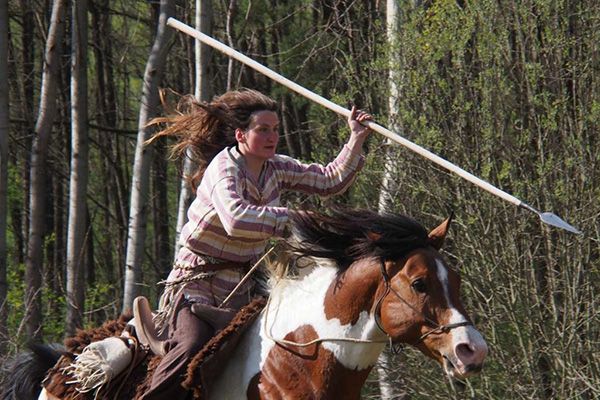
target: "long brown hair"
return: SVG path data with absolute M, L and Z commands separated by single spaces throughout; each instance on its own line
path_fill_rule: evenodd
M 199 102 L 191 95 L 182 97 L 172 115 L 156 118 L 150 124 L 166 124 L 165 128 L 153 136 L 148 142 L 150 143 L 161 137 L 176 137 L 177 143 L 171 148 L 172 156 L 179 157 L 189 157 L 199 166 L 192 176 L 185 177 L 193 190 L 197 187 L 210 161 L 223 149 L 237 144 L 234 131 L 238 128 L 246 130 L 252 121 L 252 114 L 258 111 L 270 111 L 277 112 L 277 103 L 269 97 L 257 91 L 249 89 L 243 89 L 234 91 L 229 91 L 215 98 L 210 102 Z

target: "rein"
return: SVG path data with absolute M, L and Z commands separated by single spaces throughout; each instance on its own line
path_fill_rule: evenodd
M 317 338 L 307 342 L 297 342 L 289 340 L 283 339 L 277 339 L 273 337 L 269 329 L 267 329 L 267 323 L 269 308 L 271 301 L 271 297 L 269 297 L 266 304 L 265 309 L 265 313 L 263 325 L 264 331 L 267 338 L 280 345 L 285 345 L 297 347 L 306 347 L 310 346 L 314 344 L 325 342 L 346 342 L 366 344 L 381 343 L 387 343 L 389 340 L 376 340 L 362 339 L 342 337 L 341 338 L 331 337 Z
M 394 353 L 398 352 L 396 348 L 394 347 L 390 336 L 381 324 L 381 308 L 383 300 L 388 294 L 392 293 L 400 300 L 417 314 L 423 318 L 427 324 L 434 327 L 420 336 L 418 340 L 412 344 L 414 347 L 426 339 L 429 335 L 436 334 L 447 333 L 456 328 L 460 327 L 473 325 L 470 321 L 465 321 L 457 323 L 445 324 L 441 325 L 426 316 L 407 301 L 391 286 L 390 279 L 385 267 L 385 263 L 382 257 L 380 260 L 380 268 L 385 286 L 384 292 L 377 301 L 374 314 L 376 323 L 379 329 L 389 337 L 391 347 Z

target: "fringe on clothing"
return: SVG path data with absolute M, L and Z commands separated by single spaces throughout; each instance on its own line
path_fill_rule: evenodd
M 194 273 L 194 269 L 182 268 L 176 264 L 174 267 L 186 271 L 183 276 L 177 279 L 169 281 L 168 280 L 160 281 L 159 284 L 166 286 L 159 300 L 158 310 L 153 319 L 154 322 L 159 334 L 162 334 L 166 329 L 175 309 L 175 300 L 183 291 L 187 283 L 189 283 L 213 277 L 217 273 L 216 271 L 204 272 L 198 272 Z
M 77 392 L 84 393 L 95 391 L 94 399 L 96 399 L 101 389 L 112 379 L 124 370 L 130 365 L 133 357 L 133 353 L 124 338 L 116 337 L 109 337 L 103 340 L 89 344 L 76 358 L 73 363 L 63 369 L 62 372 L 74 378 L 67 382 L 67 384 L 78 384 Z
M 192 266 L 184 263 L 175 263 L 173 269 L 174 277 L 170 276 L 165 280 L 158 283 L 165 286 L 165 288 L 159 300 L 158 310 L 153 320 L 159 334 L 164 333 L 173 314 L 175 309 L 175 300 L 184 292 L 185 297 L 202 297 L 203 293 L 193 290 L 194 283 L 210 280 L 214 278 L 222 278 L 229 283 L 233 282 L 237 283 L 241 280 L 241 276 L 229 276 L 236 273 L 226 268 L 222 270 L 212 270 L 206 271 L 206 266 L 212 266 L 229 263 L 229 261 L 216 258 L 204 255 L 197 255 L 198 264 Z M 211 292 L 213 288 L 211 283 Z M 189 293 L 183 291 L 189 291 Z

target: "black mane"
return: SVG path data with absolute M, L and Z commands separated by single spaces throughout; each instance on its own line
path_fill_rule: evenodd
M 354 262 L 362 258 L 369 257 L 383 258 L 384 260 L 400 258 L 411 251 L 428 245 L 428 233 L 423 226 L 410 217 L 388 213 L 379 214 L 373 211 L 361 209 L 349 210 L 334 209 L 330 215 L 317 213 L 297 212 L 291 214 L 292 228 L 294 238 L 297 242 L 288 241 L 288 244 L 295 253 L 301 256 L 311 256 L 329 259 L 335 261 L 342 270 L 346 269 Z

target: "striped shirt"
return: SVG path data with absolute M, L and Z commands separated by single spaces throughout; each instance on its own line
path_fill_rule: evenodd
M 268 239 L 282 236 L 288 219 L 288 208 L 280 206 L 280 195 L 285 189 L 320 195 L 325 197 L 341 193 L 347 189 L 364 163 L 364 157 L 360 154 L 353 154 L 347 144 L 333 162 L 325 166 L 317 164 L 305 164 L 285 155 L 277 155 L 265 162 L 259 183 L 246 170 L 243 155 L 234 147 L 224 149 L 211 161 L 197 190 L 197 195 L 188 211 L 188 221 L 184 226 L 180 236 L 181 248 L 177 256 L 176 264 L 181 267 L 188 268 L 202 264 L 201 255 L 237 262 L 256 261 L 264 252 Z

